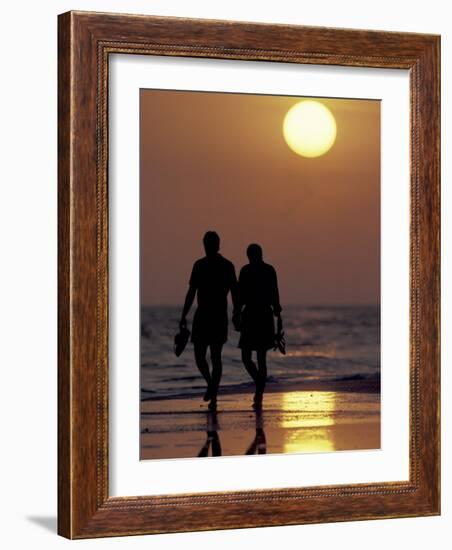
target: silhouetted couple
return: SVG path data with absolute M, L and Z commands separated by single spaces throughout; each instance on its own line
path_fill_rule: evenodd
M 257 410 L 261 408 L 267 376 L 266 355 L 268 350 L 275 347 L 274 315 L 280 324 L 280 307 L 276 272 L 273 267 L 263 261 L 262 248 L 256 244 L 249 245 L 247 252 L 249 263 L 242 268 L 237 282 L 234 265 L 219 253 L 220 239 L 217 233 L 210 231 L 205 234 L 203 241 L 206 255 L 194 263 L 180 323 L 180 328 L 186 328 L 186 318 L 196 296 L 197 306 L 193 320 L 191 339 L 194 345 L 195 361 L 208 386 L 203 400 L 210 401 L 209 410 L 216 410 L 218 393 L 222 372 L 222 348 L 228 337 L 228 323 L 227 296 L 231 293 L 233 308 L 232 322 L 236 330 L 240 331 L 240 338 L 238 346 L 242 351 L 243 364 L 255 383 L 256 387 L 253 406 Z M 206 355 L 209 348 L 212 367 L 210 371 Z M 252 351 L 256 352 L 256 363 L 252 358 Z

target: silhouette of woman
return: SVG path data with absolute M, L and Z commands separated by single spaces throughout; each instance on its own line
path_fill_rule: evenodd
M 268 350 L 275 347 L 275 337 L 274 316 L 279 318 L 281 310 L 276 271 L 272 266 L 264 262 L 262 248 L 257 244 L 250 244 L 247 249 L 249 263 L 241 268 L 238 284 L 238 296 L 241 312 L 241 316 L 239 328 L 241 333 L 238 346 L 242 351 L 242 360 L 246 369 L 256 384 L 256 389 L 253 404 L 255 410 L 261 409 L 267 376 L 266 354 Z M 252 359 L 252 351 L 256 351 L 257 365 Z

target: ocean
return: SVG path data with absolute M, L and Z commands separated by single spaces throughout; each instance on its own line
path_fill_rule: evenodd
M 269 351 L 267 360 L 268 374 L 268 386 L 272 385 L 276 391 L 304 381 L 328 382 L 332 380 L 365 379 L 376 379 L 380 373 L 380 306 L 319 307 L 289 306 L 282 311 L 286 344 L 286 356 L 281 355 L 278 351 Z M 177 358 L 173 351 L 173 339 L 178 330 L 181 307 L 163 306 L 144 306 L 141 310 L 141 400 L 148 400 L 196 395 L 205 390 L 205 384 L 195 364 L 193 353 L 193 346 L 190 342 L 181 356 Z M 239 336 L 230 323 L 228 340 L 223 349 L 223 374 L 220 392 L 251 389 L 253 385 L 240 359 L 240 351 L 237 347 Z M 194 307 L 188 320 L 190 327 Z

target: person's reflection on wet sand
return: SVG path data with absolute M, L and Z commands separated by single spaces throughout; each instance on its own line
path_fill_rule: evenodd
M 218 456 L 222 456 L 222 452 L 220 440 L 218 435 L 219 425 L 217 419 L 217 415 L 215 411 L 209 411 L 207 414 L 207 438 L 204 444 L 198 454 L 198 457 L 207 457 L 211 447 L 211 456 L 215 457 Z
M 255 415 L 255 428 L 256 430 L 255 437 L 251 444 L 245 453 L 247 455 L 262 454 L 266 454 L 267 451 L 266 446 L 266 439 L 264 431 L 264 423 L 263 414 L 262 410 L 256 410 Z

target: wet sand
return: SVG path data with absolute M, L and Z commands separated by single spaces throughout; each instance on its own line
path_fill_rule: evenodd
M 202 456 L 227 456 L 251 454 L 327 452 L 345 450 L 380 449 L 380 397 L 379 386 L 351 380 L 340 384 L 335 383 L 330 387 L 323 385 L 321 389 L 308 383 L 282 391 L 270 387 L 266 393 L 262 412 L 255 412 L 251 407 L 252 393 L 228 393 L 219 396 L 217 413 L 209 412 L 206 403 L 202 402 L 201 396 L 141 401 L 141 459 L 184 458 Z

